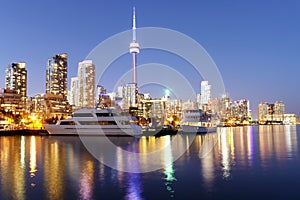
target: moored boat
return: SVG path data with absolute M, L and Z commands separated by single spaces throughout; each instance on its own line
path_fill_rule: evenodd
M 217 127 L 209 127 L 197 125 L 183 125 L 181 126 L 182 128 L 182 132 L 187 133 L 206 134 L 205 133 L 217 132 L 215 131 L 217 131 Z
M 73 113 L 72 117 L 68 119 L 59 120 L 56 124 L 43 125 L 50 135 L 87 135 L 110 136 L 137 136 L 142 134 L 142 128 L 133 122 L 135 121 L 129 116 L 122 115 L 113 109 L 104 109 L 100 110 L 92 109 L 82 109 Z
M 182 129 L 182 132 L 185 133 L 190 133 L 203 134 L 217 131 L 217 127 L 212 124 L 211 121 L 211 116 L 207 114 L 205 114 L 199 109 L 191 109 L 187 110 L 184 110 L 183 113 L 183 117 L 180 124 Z
M 171 125 L 162 125 L 164 126 L 154 127 L 144 127 L 142 128 L 143 134 L 141 135 L 146 136 L 158 136 L 171 135 L 175 135 L 178 131 L 179 130 Z

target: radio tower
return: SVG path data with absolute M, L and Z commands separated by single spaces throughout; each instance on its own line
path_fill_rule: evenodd
M 137 107 L 138 103 L 138 95 L 137 76 L 137 55 L 139 52 L 139 43 L 136 42 L 136 22 L 135 11 L 135 7 L 133 7 L 133 16 L 132 35 L 132 41 L 129 46 L 129 51 L 132 55 L 132 83 L 127 86 L 130 86 L 130 90 L 128 87 L 127 90 L 130 91 L 129 97 L 130 101 L 129 103 L 130 107 Z
M 135 11 L 135 7 L 133 7 L 133 18 L 132 35 L 132 42 L 130 44 L 129 48 L 130 52 L 132 55 L 132 65 L 133 69 L 132 76 L 132 83 L 138 84 L 137 83 L 137 73 L 136 69 L 137 61 L 137 55 L 139 52 L 139 43 L 136 42 L 136 22 Z

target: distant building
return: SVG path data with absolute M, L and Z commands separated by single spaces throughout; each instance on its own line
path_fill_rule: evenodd
M 141 99 L 139 103 L 141 112 L 140 113 L 140 117 L 147 121 L 141 123 L 146 123 L 146 124 L 150 122 L 151 124 L 149 125 L 154 126 L 164 125 L 163 124 L 166 117 L 165 106 L 165 101 L 161 99 Z
M 23 108 L 22 105 L 22 98 L 20 93 L 16 90 L 12 90 L 8 89 L 0 88 L 0 106 L 1 110 L 7 113 L 15 115 L 21 114 Z
M 96 92 L 96 97 L 95 99 L 96 103 L 95 107 L 98 108 L 104 109 L 105 108 L 110 108 L 112 105 L 112 100 L 110 95 L 108 93 L 107 95 L 107 90 L 101 85 L 97 85 Z
M 211 85 L 209 85 L 208 81 L 201 81 L 201 88 L 200 103 L 200 107 L 202 110 L 206 111 L 211 98 Z
M 249 100 L 244 99 L 240 100 L 234 101 L 234 105 L 232 107 L 231 116 L 235 118 L 241 122 L 239 123 L 241 123 L 246 120 L 247 121 L 251 121 L 252 119 L 250 109 L 250 104 Z
M 50 94 L 61 95 L 63 99 L 67 100 L 67 92 L 68 94 L 67 85 L 67 77 L 68 63 L 67 58 L 68 58 L 67 54 L 58 54 L 51 57 L 53 58 L 48 59 L 46 73 L 46 94 Z
M 125 87 L 121 88 L 122 87 L 118 88 L 118 96 L 120 92 L 122 95 L 122 108 L 125 109 L 129 109 L 131 107 L 137 107 L 138 105 L 138 88 L 136 83 L 127 83 Z M 119 91 L 119 89 L 121 90 L 123 91 Z
M 268 123 L 282 123 L 284 120 L 285 108 L 285 104 L 282 102 L 278 101 L 274 103 L 260 103 L 258 106 L 258 119 L 259 123 L 263 124 Z
M 274 103 L 274 107 L 273 120 L 276 121 L 280 121 L 280 122 L 284 121 L 285 108 L 285 104 L 283 102 L 279 101 L 278 101 Z
M 295 114 L 284 114 L 284 124 L 290 125 L 291 124 L 295 125 L 296 124 L 298 123 L 298 116 Z
M 79 103 L 81 108 L 94 108 L 95 106 L 95 67 L 91 60 L 86 60 L 78 63 L 78 76 L 79 96 Z
M 78 107 L 80 106 L 79 99 L 79 84 L 78 77 L 72 77 L 71 79 L 70 92 L 70 96 L 69 101 L 70 105 L 74 107 Z
M 64 118 L 71 115 L 71 108 L 68 102 L 64 99 L 63 99 L 62 95 L 56 94 L 39 94 L 32 98 L 31 114 L 32 113 L 34 113 L 41 117 L 43 120 L 54 118 L 59 119 Z
M 231 111 L 232 103 L 231 99 L 225 96 L 221 98 L 217 98 L 211 99 L 211 109 L 212 113 L 215 113 L 220 121 L 220 122 L 224 122 L 228 119 L 231 118 Z
M 187 101 L 182 103 L 182 110 L 188 110 L 199 109 L 198 106 L 198 104 L 197 103 L 190 100 Z
M 27 76 L 26 63 L 24 62 L 20 62 L 18 63 L 13 63 L 8 66 L 6 70 L 6 89 L 12 90 L 16 90 L 19 95 L 20 93 L 22 102 L 21 106 L 25 109 L 26 104 L 27 92 Z

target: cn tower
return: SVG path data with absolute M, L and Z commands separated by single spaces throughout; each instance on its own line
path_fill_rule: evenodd
M 140 47 L 138 42 L 136 42 L 136 22 L 135 11 L 135 7 L 133 7 L 133 17 L 132 34 L 132 42 L 130 43 L 129 50 L 132 55 L 132 70 L 133 68 L 132 75 L 132 83 L 136 84 L 137 86 L 137 68 L 136 70 L 137 62 L 137 54 L 139 53 L 139 49 Z

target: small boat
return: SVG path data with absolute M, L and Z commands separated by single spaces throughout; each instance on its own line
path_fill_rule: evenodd
M 142 130 L 141 127 L 137 125 L 132 117 L 127 115 L 122 115 L 113 109 L 104 109 L 100 110 L 94 109 L 82 109 L 73 113 L 73 117 L 66 119 L 60 120 L 55 124 L 43 125 L 50 135 L 86 135 L 109 136 L 138 136 L 142 134 Z
M 205 133 L 217 132 L 215 131 L 217 131 L 217 127 L 209 127 L 197 125 L 181 125 L 182 129 L 182 132 L 187 133 L 206 134 Z
M 152 127 L 144 127 L 142 128 L 143 134 L 141 135 L 146 136 L 158 136 L 171 135 L 175 135 L 178 131 L 179 130 L 171 125 L 162 125 L 164 126 Z
M 203 134 L 208 133 L 215 132 L 217 131 L 217 127 L 211 124 L 211 116 L 202 112 L 202 110 L 198 109 L 190 109 L 188 110 L 184 110 L 183 113 L 183 117 L 180 124 L 183 133 L 190 133 Z

